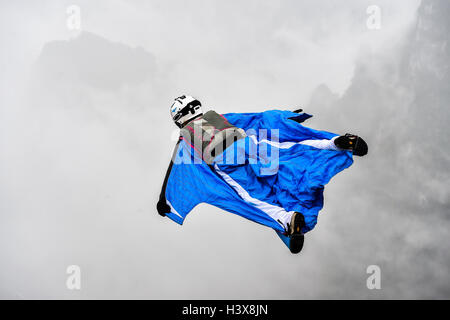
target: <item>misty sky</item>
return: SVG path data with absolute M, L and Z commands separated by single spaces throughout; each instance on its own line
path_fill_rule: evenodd
M 415 97 L 417 84 L 407 82 L 414 76 L 401 69 L 405 47 L 414 37 L 420 1 L 330 1 L 111 1 L 1 1 L 0 20 L 1 111 L 0 118 L 0 298 L 176 298 L 210 299 L 245 298 L 280 299 L 329 298 L 449 298 L 449 255 L 444 244 L 449 242 L 448 222 L 449 194 L 446 175 L 419 169 L 430 161 L 448 169 L 447 153 L 422 158 L 413 156 L 415 148 L 403 141 L 412 135 L 412 126 L 404 126 L 399 139 L 393 128 L 407 119 L 417 121 L 405 115 L 421 105 Z M 271 108 L 293 109 L 301 106 L 318 117 L 310 122 L 313 127 L 343 133 L 349 130 L 368 138 L 371 154 L 334 178 L 325 190 L 325 205 L 316 228 L 306 236 L 304 252 L 292 256 L 273 231 L 206 204 L 196 207 L 181 227 L 157 214 L 155 206 L 177 133 L 167 111 L 173 98 L 184 93 L 195 95 L 208 107 L 221 113 L 259 111 Z M 79 264 L 82 271 L 82 290 L 72 292 L 66 288 L 66 267 Z M 366 289 L 366 267 L 379 264 L 382 271 L 382 290 Z M 366 26 L 368 5 L 381 7 L 381 29 L 371 31 Z M 425 42 L 417 42 L 412 61 L 426 61 L 436 47 Z M 69 5 L 80 7 L 81 30 L 70 30 L 67 25 Z M 398 184 L 400 166 L 408 184 Z M 449 100 L 444 95 L 435 108 L 442 108 Z M 423 190 L 411 183 L 419 176 Z M 416 71 L 417 82 L 429 79 Z M 436 12 L 424 6 L 426 15 Z M 434 213 L 424 219 L 424 212 Z

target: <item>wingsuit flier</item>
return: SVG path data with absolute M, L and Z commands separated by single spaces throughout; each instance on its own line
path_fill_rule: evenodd
M 333 133 L 311 129 L 301 125 L 304 121 L 312 116 L 299 110 L 293 111 L 271 110 L 259 113 L 230 113 L 221 115 L 212 110 L 204 113 L 200 101 L 190 96 L 183 95 L 175 99 L 169 110 L 174 122 L 180 129 L 180 135 L 164 180 L 157 207 L 157 212 L 181 225 L 190 211 L 200 203 L 207 203 L 274 229 L 292 253 L 300 253 L 304 242 L 304 234 L 313 229 L 317 222 L 318 213 L 323 208 L 323 195 L 324 187 L 334 175 L 347 168 L 353 163 L 353 156 L 365 156 L 368 151 L 368 146 L 362 138 L 352 134 L 338 135 Z

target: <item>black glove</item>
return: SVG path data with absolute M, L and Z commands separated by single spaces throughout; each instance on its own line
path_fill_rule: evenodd
M 160 215 L 163 217 L 167 215 L 165 214 L 171 212 L 171 210 L 170 206 L 166 203 L 162 201 L 158 201 L 157 206 L 157 210 Z

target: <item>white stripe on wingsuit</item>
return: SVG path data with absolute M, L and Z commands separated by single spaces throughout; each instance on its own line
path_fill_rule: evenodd
M 306 140 L 298 142 L 282 142 L 272 141 L 265 139 L 263 139 L 259 141 L 257 140 L 256 136 L 252 135 L 249 136 L 255 144 L 266 143 L 272 146 L 276 147 L 280 149 L 288 149 L 297 144 L 309 145 L 310 146 L 315 147 L 319 149 L 335 150 L 339 150 L 334 144 L 334 139 L 337 137 L 335 137 L 330 140 L 326 139 L 318 140 Z
M 273 219 L 281 225 L 287 230 L 287 223 L 290 222 L 291 217 L 294 211 L 290 211 L 288 212 L 282 208 L 271 204 L 269 204 L 255 198 L 251 197 L 247 191 L 228 175 L 224 172 L 220 170 L 217 164 L 215 164 L 215 168 L 218 173 L 222 176 L 226 183 L 230 185 L 239 195 L 246 202 L 251 204 L 262 211 L 269 215 Z
M 177 215 L 184 220 L 184 219 L 174 208 L 170 202 L 166 199 L 167 204 L 170 206 L 171 210 L 171 212 Z

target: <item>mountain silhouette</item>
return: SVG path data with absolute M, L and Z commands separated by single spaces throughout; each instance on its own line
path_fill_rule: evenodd
M 115 90 L 124 85 L 133 85 L 141 83 L 154 77 L 156 66 L 154 56 L 141 48 L 133 48 L 124 44 L 112 42 L 95 34 L 83 31 L 79 36 L 73 39 L 53 41 L 46 44 L 36 62 L 37 79 L 50 81 L 55 83 L 73 85 L 82 84 L 98 89 Z

